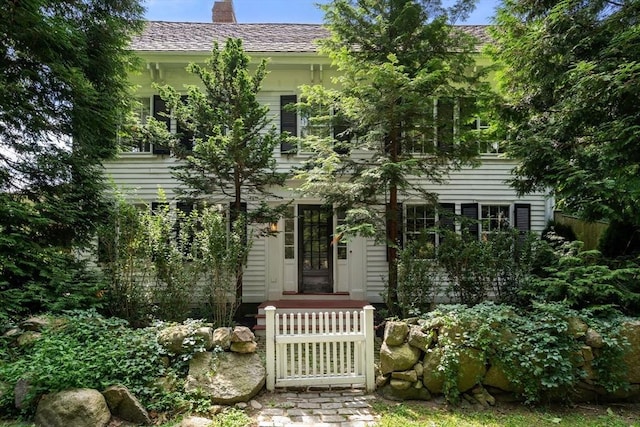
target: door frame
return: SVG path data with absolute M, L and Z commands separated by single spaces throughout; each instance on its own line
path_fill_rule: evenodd
M 305 209 L 310 209 L 327 212 L 329 216 L 327 219 L 327 233 L 326 237 L 327 241 L 328 280 L 328 286 L 331 290 L 326 293 L 335 293 L 336 255 L 335 245 L 331 245 L 331 240 L 335 230 L 335 221 L 333 209 L 329 208 L 324 208 L 322 204 L 309 203 L 299 204 L 296 207 L 296 215 L 297 219 L 296 230 L 297 260 L 296 259 L 297 277 L 297 291 L 301 294 L 306 293 L 303 287 L 304 271 L 303 265 L 304 259 L 304 218 L 301 211 Z

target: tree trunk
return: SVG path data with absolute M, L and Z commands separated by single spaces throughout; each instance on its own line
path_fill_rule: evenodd
M 398 190 L 395 177 L 389 177 L 389 203 L 386 211 L 388 228 L 387 232 L 388 246 L 388 270 L 389 274 L 388 278 L 387 301 L 387 305 L 391 315 L 399 314 L 398 299 L 398 267 L 397 263 L 398 253 L 399 214 L 398 209 Z M 398 129 L 394 128 L 387 139 L 387 145 L 391 162 L 396 164 L 398 160 Z
M 243 217 L 243 222 L 246 221 L 246 216 L 242 209 L 242 199 L 240 178 L 239 171 L 235 169 L 234 174 L 235 197 L 234 204 L 235 213 L 231 216 L 231 227 L 232 231 L 239 231 L 234 229 L 236 220 L 242 215 Z M 244 258 L 237 259 L 236 270 L 236 290 L 235 292 L 236 302 L 237 307 L 242 303 L 243 283 L 243 270 Z M 247 240 L 246 231 L 246 224 L 243 223 L 244 230 L 239 230 L 242 234 L 245 245 Z

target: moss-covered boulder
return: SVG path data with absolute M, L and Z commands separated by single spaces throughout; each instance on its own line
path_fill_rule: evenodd
M 390 346 L 385 343 L 383 343 L 380 350 L 380 370 L 382 374 L 387 374 L 394 371 L 405 371 L 411 369 L 418 361 L 422 352 L 414 347 L 413 347 L 406 343 L 398 346 Z

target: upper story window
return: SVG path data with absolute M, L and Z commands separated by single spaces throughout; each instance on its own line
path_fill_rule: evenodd
M 136 109 L 135 113 L 140 124 L 145 125 L 149 116 L 151 115 L 151 97 L 144 97 L 142 98 L 136 98 Z M 139 142 L 138 144 L 131 147 L 131 152 L 146 153 L 151 151 L 151 144 L 143 142 Z
M 183 147 L 188 150 L 192 150 L 193 140 L 193 133 L 186 129 L 178 123 L 167 108 L 165 101 L 158 95 L 154 95 L 150 97 L 138 98 L 137 101 L 139 106 L 136 111 L 139 121 L 142 125 L 146 124 L 148 117 L 152 116 L 158 121 L 164 123 L 170 132 L 180 134 L 180 140 Z M 141 143 L 136 146 L 132 147 L 131 152 L 160 154 L 161 155 L 170 154 L 170 148 L 157 144 L 152 144 L 148 143 Z M 186 100 L 186 94 L 181 97 L 184 103 Z
M 406 148 L 409 153 L 416 154 L 426 154 L 433 153 L 436 149 L 441 150 L 445 150 L 452 147 L 459 133 L 459 118 L 462 110 L 467 104 L 460 99 L 448 98 L 436 98 L 425 101 L 425 104 L 430 107 L 430 111 L 423 125 L 417 126 L 412 129 L 405 134 L 406 140 Z
M 298 115 L 296 109 L 292 106 L 297 103 L 297 95 L 282 95 L 280 98 L 280 129 L 281 133 L 288 133 L 291 137 L 298 137 Z M 295 154 L 298 150 L 297 144 L 293 138 L 290 141 L 281 143 L 280 151 L 284 154 Z

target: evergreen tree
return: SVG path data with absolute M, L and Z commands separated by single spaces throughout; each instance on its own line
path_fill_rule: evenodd
M 388 245 L 389 276 L 387 302 L 391 310 L 395 312 L 397 301 L 397 251 L 401 228 L 399 200 L 404 197 L 417 196 L 434 204 L 437 196 L 424 190 L 424 184 L 445 182 L 449 172 L 473 161 L 477 151 L 477 141 L 466 131 L 476 112 L 476 100 L 485 97 L 486 86 L 480 83 L 473 56 L 477 51 L 477 41 L 451 23 L 471 10 L 473 2 L 463 1 L 446 8 L 437 0 L 334 0 L 323 6 L 326 24 L 332 37 L 321 42 L 321 51 L 330 57 L 339 74 L 335 80 L 336 90 L 329 90 L 318 86 L 304 88 L 302 111 L 324 110 L 324 115 L 312 113 L 309 119 L 312 126 L 325 123 L 333 127 L 335 135 L 313 135 L 304 142 L 316 153 L 298 177 L 305 180 L 302 189 L 306 194 L 323 197 L 326 203 L 347 210 L 347 224 L 342 232 L 381 237 Z
M 501 124 L 504 134 L 509 136 L 508 154 L 521 162 L 512 185 L 522 194 L 550 188 L 555 196 L 558 206 L 592 220 L 605 219 L 624 224 L 637 231 L 640 224 L 640 125 L 640 28 L 638 22 L 640 15 L 640 0 L 596 0 L 552 2 L 532 2 L 528 0 L 507 0 L 499 11 L 493 31 L 495 42 L 492 51 L 494 58 L 504 65 L 501 82 L 504 99 Z
M 187 97 L 181 97 L 176 89 L 169 86 L 160 87 L 161 95 L 185 132 L 174 140 L 174 153 L 182 162 L 174 170 L 174 175 L 184 186 L 179 189 L 181 196 L 192 200 L 221 194 L 232 201 L 231 214 L 233 220 L 244 217 L 243 221 L 264 223 L 273 221 L 283 212 L 281 208 L 271 208 L 264 201 L 273 187 L 283 185 L 287 174 L 277 172 L 273 152 L 288 136 L 279 134 L 268 118 L 268 107 L 260 105 L 257 99 L 266 71 L 266 61 L 261 61 L 253 75 L 249 70 L 250 57 L 243 50 L 241 39 L 229 39 L 221 50 L 216 43 L 205 65 L 191 64 L 186 69 L 201 81 L 203 87 L 187 86 Z M 237 299 L 242 296 L 242 267 L 245 260 L 238 260 Z M 246 202 L 260 202 L 256 208 L 248 212 L 244 207 Z
M 128 48 L 132 34 L 141 28 L 142 8 L 137 0 L 39 0 L 17 1 L 1 0 L 0 6 L 0 185 L 0 295 L 11 295 L 10 301 L 16 301 L 15 306 L 3 308 L 21 310 L 40 309 L 66 293 L 61 283 L 73 262 L 66 254 L 72 246 L 81 246 L 89 241 L 104 211 L 101 162 L 116 154 L 118 126 L 127 109 L 128 90 L 127 73 L 133 60 Z M 50 289 L 57 289 L 54 295 L 46 295 Z

